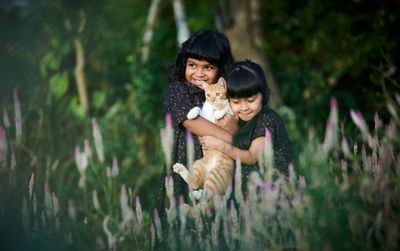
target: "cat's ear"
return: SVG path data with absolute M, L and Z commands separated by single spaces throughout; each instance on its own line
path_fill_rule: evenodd
M 224 78 L 222 77 L 221 76 L 218 80 L 218 84 L 222 87 L 226 89 L 226 82 Z
M 204 81 L 201 81 L 202 86 L 204 90 L 208 88 L 208 84 Z

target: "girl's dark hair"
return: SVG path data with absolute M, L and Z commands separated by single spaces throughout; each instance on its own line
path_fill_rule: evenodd
M 226 77 L 227 87 L 227 98 L 245 98 L 250 97 L 258 93 L 262 93 L 262 101 L 263 107 L 269 106 L 268 105 L 270 94 L 270 90 L 267 84 L 264 73 L 262 69 L 258 64 L 253 62 L 249 60 L 244 61 L 236 62 L 233 66 L 230 71 Z
M 190 57 L 199 60 L 204 60 L 218 67 L 218 77 L 225 76 L 232 65 L 234 61 L 232 56 L 229 42 L 227 38 L 223 33 L 207 28 L 205 28 L 194 33 L 182 44 L 178 51 L 177 57 L 174 65 L 170 66 L 169 73 L 169 81 L 185 81 L 185 72 L 187 60 Z

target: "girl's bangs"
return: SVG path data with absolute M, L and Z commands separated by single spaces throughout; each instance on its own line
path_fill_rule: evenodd
M 230 98 L 247 98 L 255 95 L 258 93 L 263 93 L 262 89 L 261 89 L 259 84 L 257 84 L 257 80 L 252 76 L 248 74 L 236 74 L 234 73 L 229 76 L 228 76 L 226 80 L 227 82 L 227 97 Z M 247 83 L 245 84 L 242 83 Z
M 216 45 L 212 46 L 214 44 L 212 40 L 208 41 L 208 39 L 204 39 L 204 40 L 194 43 L 187 45 L 185 49 L 184 47 L 184 52 L 187 56 L 188 57 L 194 58 L 200 60 L 204 60 L 208 62 L 217 66 L 221 63 L 221 57 L 224 53 L 220 47 Z

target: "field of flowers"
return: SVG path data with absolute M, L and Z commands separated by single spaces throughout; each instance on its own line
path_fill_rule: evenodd
M 118 159 L 104 154 L 102 132 L 95 118 L 92 119 L 91 132 L 83 142 L 79 142 L 71 153 L 71 162 L 60 167 L 60 160 L 48 160 L 45 166 L 37 164 L 36 147 L 47 147 L 23 141 L 23 123 L 30 123 L 21 119 L 22 108 L 15 89 L 13 109 L 3 108 L 3 122 L 0 126 L 0 219 L 2 240 L 7 250 L 52 250 L 56 247 L 61 250 L 148 250 L 154 247 L 158 239 L 160 250 L 274 250 L 290 249 L 307 250 L 398 250 L 400 246 L 400 132 L 400 119 L 399 115 L 400 95 L 395 95 L 395 103 L 387 102 L 387 108 L 392 117 L 384 123 L 376 112 L 373 128 L 368 125 L 360 112 L 351 109 L 348 115 L 357 129 L 350 135 L 344 135 L 343 122 L 339 120 L 336 98 L 331 98 L 331 107 L 323 143 L 310 128 L 309 134 L 301 139 L 302 150 L 289 168 L 289 177 L 282 176 L 273 169 L 272 142 L 267 135 L 265 150 L 259 157 L 262 176 L 253 173 L 248 184 L 248 194 L 245 199 L 241 191 L 241 169 L 240 158 L 236 162 L 235 182 L 231 184 L 226 195 L 213 199 L 214 209 L 198 203 L 193 199 L 189 205 L 185 205 L 182 198 L 173 198 L 173 178 L 165 179 L 169 202 L 166 209 L 168 229 L 162 230 L 157 211 L 142 210 L 141 199 L 133 191 L 136 187 L 129 187 L 122 182 Z M 170 163 L 172 129 L 168 121 L 161 133 L 161 147 L 166 156 L 165 161 Z M 229 200 L 233 189 L 235 201 Z

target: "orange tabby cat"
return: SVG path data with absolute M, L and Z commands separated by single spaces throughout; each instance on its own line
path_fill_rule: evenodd
M 212 197 L 215 191 L 222 195 L 226 192 L 229 182 L 232 178 L 234 167 L 234 161 L 227 155 L 217 150 L 210 150 L 204 157 L 196 161 L 193 165 L 193 174 L 190 174 L 188 170 L 181 164 L 177 163 L 173 166 L 173 170 L 180 175 L 187 183 L 191 185 L 193 189 L 198 189 L 204 187 L 204 191 L 206 191 L 206 197 Z M 205 91 L 206 100 L 202 109 L 198 107 L 193 108 L 188 114 L 188 119 L 193 119 L 200 115 L 212 122 L 223 117 L 227 113 L 233 114 L 226 96 L 226 81 L 222 78 L 220 78 L 216 84 L 209 85 L 204 82 L 203 87 Z M 202 195 L 201 191 L 196 191 L 195 196 L 199 200 Z

